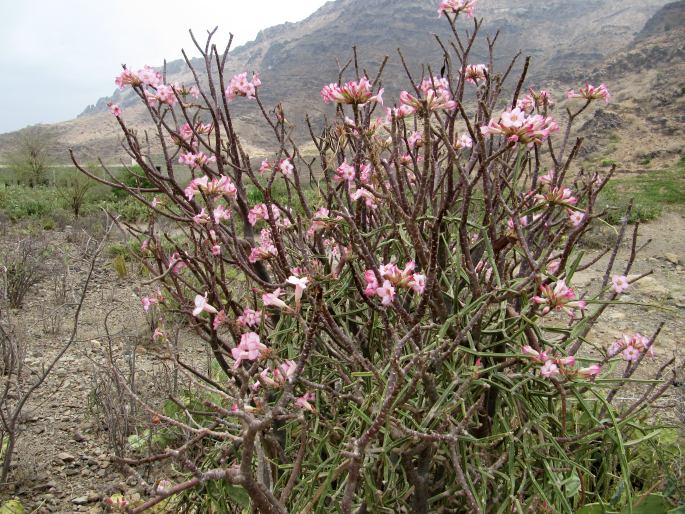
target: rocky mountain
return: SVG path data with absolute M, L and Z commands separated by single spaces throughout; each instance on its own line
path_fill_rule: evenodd
M 620 169 L 639 171 L 670 163 L 685 153 L 682 143 L 685 135 L 685 0 L 680 0 L 666 5 L 647 21 L 644 27 L 625 48 L 612 54 L 595 66 L 589 74 L 591 81 L 610 83 L 615 100 L 605 108 L 596 110 L 584 127 L 590 142 L 585 150 L 598 152 L 597 157 L 607 162 L 621 163 Z
M 259 70 L 263 83 L 259 93 L 268 106 L 283 101 L 289 121 L 301 127 L 306 112 L 319 121 L 329 110 L 317 98 L 323 84 L 338 80 L 338 61 L 346 62 L 354 45 L 357 49 L 360 65 L 373 77 L 385 54 L 390 58 L 383 77 L 387 100 L 393 102 L 400 87 L 406 87 L 407 83 L 396 48 L 400 47 L 415 77 L 421 76 L 423 63 L 438 71 L 443 61 L 434 34 L 446 39 L 449 35 L 447 23 L 437 17 L 437 0 L 335 0 L 326 4 L 304 21 L 280 25 L 262 31 L 254 41 L 232 50 L 228 61 L 230 74 L 246 70 Z M 478 5 L 478 16 L 485 19 L 482 35 L 499 33 L 496 68 L 502 70 L 517 50 L 533 57 L 533 69 L 528 77 L 535 77 L 537 85 L 570 85 L 587 79 L 592 69 L 612 55 L 621 55 L 622 49 L 638 36 L 644 45 L 652 37 L 643 35 L 651 18 L 668 0 L 546 0 L 483 0 Z M 87 161 L 97 155 L 114 162 L 123 154 L 117 149 L 118 129 L 105 107 L 110 99 L 120 104 L 129 124 L 145 127 L 145 111 L 129 93 L 116 91 L 111 97 L 102 99 L 90 106 L 76 119 L 48 127 L 62 149 L 72 145 Z M 239 117 L 244 141 L 257 153 L 268 151 L 271 141 L 266 137 L 253 104 L 249 102 L 235 102 L 234 114 Z M 176 60 L 167 64 L 168 82 L 191 83 L 191 75 L 183 62 Z M 472 52 L 472 62 L 479 62 L 488 59 L 484 37 Z M 11 139 L 11 135 L 0 135 L 0 153 Z M 121 56 L 130 58 L 132 67 L 138 67 L 134 56 Z M 469 29 L 471 21 L 461 20 L 460 25 Z

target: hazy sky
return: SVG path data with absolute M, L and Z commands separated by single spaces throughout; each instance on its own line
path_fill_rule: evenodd
M 121 62 L 136 69 L 145 64 L 160 65 L 164 59 L 173 60 L 181 57 L 180 49 L 194 50 L 187 31 L 192 28 L 196 36 L 204 36 L 206 30 L 219 25 L 218 42 L 224 43 L 231 31 L 235 36 L 235 43 L 241 44 L 253 39 L 261 29 L 289 21 L 300 21 L 324 4 L 326 0 L 185 0 L 0 0 L 0 68 L 2 75 L 0 114 L 0 133 L 15 130 L 30 124 L 55 122 L 75 118 L 86 106 L 115 91 L 114 78 L 120 71 Z

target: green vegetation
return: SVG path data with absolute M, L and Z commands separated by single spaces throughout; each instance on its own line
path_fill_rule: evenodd
M 685 206 L 685 157 L 681 157 L 680 161 L 672 168 L 664 170 L 656 170 L 629 176 L 618 176 L 610 182 L 602 193 L 598 202 L 599 207 L 606 207 L 610 209 L 605 218 L 609 222 L 613 224 L 619 223 L 631 198 L 635 201 L 629 222 L 633 223 L 640 221 L 650 221 L 660 216 L 666 206 L 680 207 Z

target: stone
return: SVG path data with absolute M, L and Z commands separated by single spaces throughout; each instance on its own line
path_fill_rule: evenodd
M 647 276 L 635 283 L 634 286 L 639 292 L 653 298 L 667 298 L 670 294 L 669 289 L 660 284 L 653 276 Z
M 664 253 L 664 259 L 670 263 L 674 265 L 678 265 L 680 262 L 680 260 L 677 254 L 669 252 L 665 252 L 667 253 Z
M 67 452 L 62 452 L 57 455 L 57 458 L 63 461 L 64 462 L 71 462 L 75 460 L 75 457 L 71 454 Z

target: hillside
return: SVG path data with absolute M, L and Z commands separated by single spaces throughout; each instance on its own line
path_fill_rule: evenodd
M 442 62 L 433 33 L 447 37 L 447 23 L 437 18 L 436 0 L 337 0 L 328 3 L 302 22 L 281 25 L 262 31 L 255 40 L 232 51 L 229 60 L 229 74 L 250 70 L 260 71 L 263 83 L 260 93 L 267 106 L 283 101 L 289 121 L 301 126 L 306 111 L 317 121 L 327 112 L 324 105 L 316 101 L 321 85 L 336 79 L 338 74 L 337 58 L 344 62 L 350 57 L 352 46 L 356 45 L 361 63 L 372 76 L 385 55 L 391 57 L 383 77 L 387 100 L 392 102 L 399 88 L 407 85 L 395 48 L 401 47 L 413 73 L 420 75 L 420 64 L 425 63 L 438 70 Z M 486 19 L 483 34 L 492 34 L 499 30 L 499 69 L 520 49 L 534 58 L 531 76 L 538 78 L 538 85 L 571 84 L 587 79 L 588 70 L 623 48 L 667 0 L 552 0 L 542 3 L 537 0 L 490 0 L 479 4 L 478 15 Z M 110 98 L 103 98 L 90 106 L 76 119 L 46 127 L 55 135 L 54 153 L 63 161 L 66 147 L 73 146 L 85 161 L 100 155 L 108 161 L 117 161 L 123 153 L 117 147 L 118 129 L 105 107 Z M 253 105 L 247 102 L 236 102 L 234 112 L 241 120 L 243 138 L 254 151 L 267 150 L 272 142 L 265 137 Z M 146 116 L 136 99 L 116 91 L 111 98 L 124 108 L 126 119 L 132 125 L 144 127 Z M 167 68 L 169 82 L 191 82 L 190 75 L 183 61 L 169 61 Z M 487 59 L 483 40 L 473 52 L 472 61 L 481 61 Z M 0 154 L 11 142 L 12 134 L 0 135 Z M 143 64 L 135 61 L 135 56 L 121 56 L 135 68 Z

